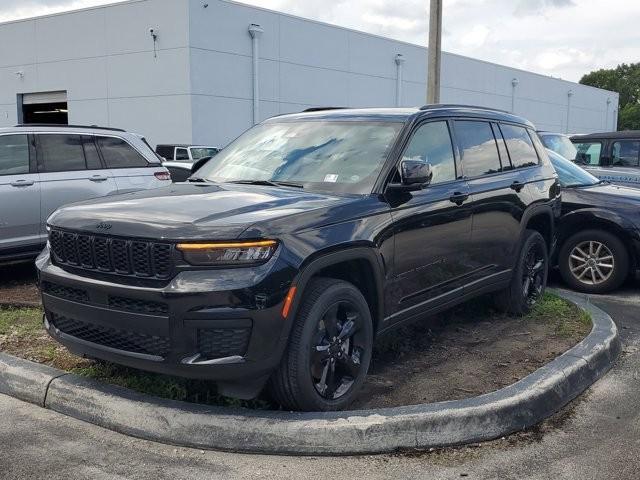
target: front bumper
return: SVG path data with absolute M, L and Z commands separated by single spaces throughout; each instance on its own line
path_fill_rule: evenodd
M 165 285 L 158 287 L 119 284 L 115 280 L 87 276 L 82 272 L 72 272 L 54 265 L 46 248 L 36 262 L 45 313 L 44 325 L 51 336 L 76 354 L 105 360 L 140 369 L 173 375 L 218 381 L 221 392 L 242 397 L 254 396 L 279 362 L 288 336 L 288 328 L 281 314 L 282 305 L 293 276 L 291 268 L 276 256 L 260 267 L 222 270 L 197 270 L 181 272 Z

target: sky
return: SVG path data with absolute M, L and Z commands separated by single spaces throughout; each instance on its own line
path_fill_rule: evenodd
M 443 17 L 443 50 L 501 64 L 575 81 L 590 70 L 613 67 L 624 62 L 640 62 L 640 0 L 444 0 Z M 242 2 L 422 45 L 427 45 L 429 0 L 243 0 Z M 15 19 L 114 2 L 114 0 L 0 0 L 0 21 Z

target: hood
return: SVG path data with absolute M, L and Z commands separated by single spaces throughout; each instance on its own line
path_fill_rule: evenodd
M 188 239 L 231 239 L 239 237 L 247 228 L 258 223 L 267 225 L 284 217 L 289 217 L 322 210 L 350 202 L 353 198 L 306 192 L 302 190 L 262 186 L 227 184 L 183 183 L 146 191 L 91 200 L 63 207 L 48 218 L 48 225 L 72 230 L 113 235 L 175 240 Z M 291 222 L 291 231 L 295 223 Z
M 603 183 L 589 187 L 580 188 L 581 191 L 594 196 L 598 197 L 602 200 L 610 199 L 610 201 L 621 202 L 640 202 L 640 189 L 633 187 Z M 637 207 L 637 205 L 633 205 L 633 207 Z
M 630 215 L 635 217 L 640 211 L 640 189 L 632 187 L 609 184 L 604 183 L 588 187 L 570 188 L 564 188 L 562 191 L 562 199 L 563 211 L 567 212 L 578 209 L 589 208 L 603 209 L 613 211 L 620 213 L 625 212 Z
M 628 184 L 634 186 L 640 186 L 640 170 L 636 167 L 624 167 L 616 166 L 614 167 L 585 167 L 586 170 L 600 179 L 618 183 Z

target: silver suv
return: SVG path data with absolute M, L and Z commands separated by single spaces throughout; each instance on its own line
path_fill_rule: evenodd
M 46 220 L 59 206 L 92 198 L 161 187 L 170 184 L 170 175 L 143 137 L 117 129 L 63 125 L 20 125 L 12 128 L 0 128 L 0 261 L 28 258 L 37 255 L 47 241 Z

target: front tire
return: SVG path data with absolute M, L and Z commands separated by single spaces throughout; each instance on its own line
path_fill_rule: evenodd
M 271 377 L 269 386 L 272 396 L 283 407 L 290 410 L 315 411 L 327 411 L 343 409 L 353 401 L 366 376 L 371 358 L 373 342 L 373 324 L 368 304 L 361 292 L 353 285 L 345 281 L 328 278 L 318 278 L 312 280 L 306 290 L 292 329 L 288 347 L 278 368 Z
M 606 231 L 600 230 L 586 230 L 572 235 L 563 245 L 558 256 L 559 269 L 563 279 L 572 289 L 586 293 L 605 293 L 616 289 L 623 284 L 629 274 L 629 254 L 623 242 L 616 236 Z
M 495 297 L 495 305 L 499 310 L 519 316 L 529 313 L 533 307 L 543 295 L 546 288 L 548 273 L 548 254 L 546 242 L 539 232 L 531 230 L 525 230 L 525 236 L 509 287 L 497 293 Z

